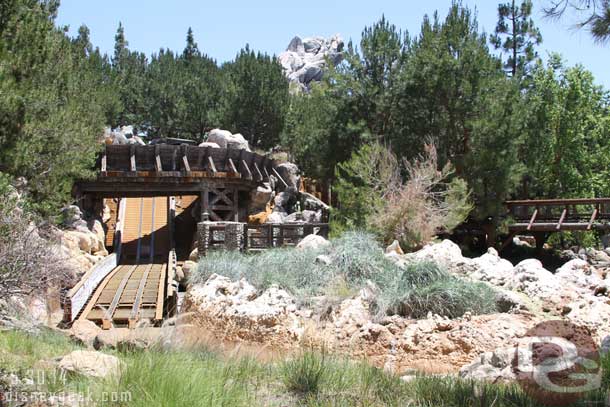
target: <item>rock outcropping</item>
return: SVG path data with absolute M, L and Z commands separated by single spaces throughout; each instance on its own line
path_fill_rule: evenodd
M 296 84 L 298 90 L 307 91 L 312 82 L 320 81 L 323 77 L 328 61 L 334 65 L 339 64 L 343 58 L 343 54 L 344 42 L 338 34 L 330 38 L 314 37 L 301 39 L 298 35 L 292 39 L 285 52 L 279 54 L 279 60 L 290 82 Z

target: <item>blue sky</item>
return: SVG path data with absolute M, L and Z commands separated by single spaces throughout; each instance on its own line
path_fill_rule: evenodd
M 425 1 L 403 0 L 309 0 L 305 1 L 265 0 L 260 1 L 250 0 L 216 1 L 200 0 L 109 0 L 95 2 L 90 0 L 62 0 L 57 23 L 69 26 L 73 35 L 82 23 L 90 27 L 92 42 L 104 52 L 112 52 L 117 24 L 122 21 L 131 48 L 150 54 L 162 47 L 177 50 L 183 50 L 187 28 L 191 26 L 201 50 L 221 62 L 229 60 L 247 43 L 254 49 L 276 54 L 282 52 L 294 35 L 307 36 L 316 35 L 329 36 L 338 32 L 346 40 L 351 38 L 357 41 L 364 26 L 373 24 L 383 13 L 394 24 L 414 35 L 418 34 L 423 16 L 437 10 L 444 18 L 452 0 L 431 0 Z M 550 52 L 559 52 L 570 65 L 581 64 L 594 73 L 597 82 L 610 90 L 610 45 L 595 45 L 586 31 L 573 30 L 573 21 L 550 21 L 541 17 L 540 8 L 550 0 L 534 0 L 534 18 L 541 30 L 544 41 L 537 51 L 544 57 Z M 464 4 L 477 9 L 480 27 L 489 33 L 494 29 L 497 18 L 497 5 L 500 0 L 472 1 L 465 0 Z

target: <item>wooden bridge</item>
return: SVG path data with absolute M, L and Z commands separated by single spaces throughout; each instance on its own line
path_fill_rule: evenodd
M 68 293 L 64 319 L 68 321 L 81 320 L 89 320 L 101 325 L 105 330 L 115 326 L 127 326 L 132 328 L 144 320 L 154 324 L 160 323 L 165 316 L 174 312 L 175 290 L 172 284 L 176 267 L 176 256 L 171 243 L 170 227 L 172 199 L 166 197 L 128 198 L 121 200 L 116 229 L 114 235 L 116 252 L 88 272 L 74 288 Z
M 530 233 L 536 238 L 537 246 L 541 248 L 550 233 L 566 231 L 589 231 L 596 230 L 606 232 L 610 231 L 610 198 L 589 198 L 587 199 L 556 199 L 534 200 L 523 200 L 507 201 L 505 204 L 507 208 L 507 217 L 513 222 L 508 226 L 509 236 L 502 247 L 506 247 L 511 242 L 513 237 L 520 233 Z

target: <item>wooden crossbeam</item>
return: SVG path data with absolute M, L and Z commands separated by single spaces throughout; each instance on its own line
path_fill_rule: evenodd
M 532 226 L 533 225 L 536 218 L 538 214 L 538 209 L 536 208 L 531 218 L 527 228 L 528 231 L 531 230 Z
M 565 208 L 562 212 L 562 213 L 556 228 L 558 230 L 560 230 L 563 223 L 567 214 L 567 208 Z
M 591 230 L 593 223 L 595 220 L 598 214 L 598 210 L 596 207 L 593 212 L 591 217 L 587 226 L 587 230 Z
M 145 287 L 151 270 L 153 266 L 152 263 L 147 266 L 139 283 L 137 293 L 133 304 L 131 313 L 129 319 L 128 326 L 129 324 L 129 329 L 135 328 L 137 323 L 139 314 L 140 306 Z

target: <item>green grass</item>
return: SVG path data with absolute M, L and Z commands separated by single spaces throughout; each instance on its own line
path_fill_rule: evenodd
M 214 273 L 236 280 L 243 278 L 262 291 L 274 283 L 294 295 L 301 304 L 308 305 L 310 297 L 324 295 L 338 300 L 352 296 L 371 281 L 379 288 L 374 311 L 377 317 L 394 314 L 417 318 L 425 317 L 428 312 L 450 317 L 458 317 L 469 311 L 474 314 L 492 313 L 496 311 L 494 291 L 487 285 L 463 281 L 431 262 L 413 263 L 402 269 L 385 257 L 382 249 L 372 235 L 359 232 L 349 232 L 332 241 L 330 247 L 320 250 L 298 250 L 287 248 L 269 250 L 259 254 L 250 255 L 231 252 L 213 252 L 200 261 L 197 272 L 192 275 L 190 283 L 203 283 Z M 329 266 L 315 259 L 322 254 L 333 260 Z
M 165 351 L 153 349 L 146 351 L 129 353 L 113 352 L 125 363 L 120 379 L 102 380 L 78 378 L 64 383 L 47 383 L 45 391 L 90 393 L 93 400 L 108 400 L 97 404 L 103 406 L 277 406 L 347 406 L 482 407 L 537 407 L 542 406 L 528 398 L 518 386 L 513 384 L 494 384 L 449 377 L 419 376 L 408 382 L 363 362 L 351 361 L 341 357 L 307 351 L 276 363 L 262 363 L 249 358 L 225 358 L 208 351 Z M 79 348 L 64 337 L 53 333 L 34 335 L 13 331 L 0 333 L 0 354 L 2 358 L 2 371 L 21 373 L 40 364 L 39 357 L 44 361 Z M 610 355 L 601 360 L 604 371 L 604 388 L 590 394 L 575 406 L 605 405 L 610 377 Z

